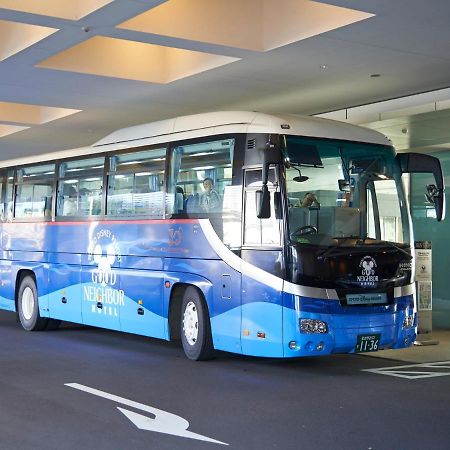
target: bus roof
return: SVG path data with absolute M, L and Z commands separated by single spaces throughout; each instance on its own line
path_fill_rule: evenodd
M 219 134 L 236 133 L 259 133 L 286 134 L 343 140 L 385 145 L 392 145 L 389 139 L 379 132 L 366 128 L 327 119 L 285 114 L 268 114 L 256 112 L 240 111 L 223 111 L 184 116 L 121 129 L 114 132 L 90 146 L 7 160 L 0 162 L 0 167 L 27 164 L 67 158 L 123 149 L 163 143 L 172 140 L 181 140 Z
M 278 133 L 356 141 L 386 145 L 391 144 L 387 137 L 376 131 L 346 123 L 321 118 L 284 114 L 268 114 L 256 112 L 240 111 L 223 111 L 184 116 L 126 128 L 115 131 L 94 144 L 95 147 L 133 141 L 143 139 L 202 130 L 207 134 L 220 134 L 220 128 L 227 128 L 227 132 L 235 127 L 237 132 L 241 132 L 244 125 L 247 133 Z M 214 128 L 214 133 L 206 132 Z

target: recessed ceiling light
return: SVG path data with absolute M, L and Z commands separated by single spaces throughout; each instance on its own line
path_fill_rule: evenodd
M 267 51 L 277 48 L 373 17 L 374 14 L 309 0 L 249 0 L 245 1 L 215 0 L 168 0 L 118 25 L 118 28 L 178 38 L 258 51 Z M 282 28 L 273 24 L 283 24 Z
M 370 77 L 375 78 L 381 77 L 381 74 L 377 73 L 373 74 L 371 74 Z

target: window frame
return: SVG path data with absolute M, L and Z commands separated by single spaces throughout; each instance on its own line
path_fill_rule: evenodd
M 256 219 L 259 220 L 278 220 L 279 226 L 279 239 L 278 243 L 246 243 L 245 240 L 247 200 L 247 192 L 254 192 L 261 190 L 262 186 L 246 186 L 246 174 L 251 171 L 262 171 L 262 165 L 247 165 L 243 167 L 243 189 L 242 200 L 243 204 L 242 215 L 242 227 L 241 232 L 242 250 L 282 250 L 285 246 L 286 227 L 285 212 L 284 214 L 285 208 L 283 204 L 283 184 L 282 182 L 284 175 L 280 164 L 271 164 L 269 171 L 273 170 L 275 177 L 275 184 L 268 187 L 271 194 L 271 207 L 272 213 L 270 219 Z M 280 217 L 277 218 L 275 214 L 275 193 L 279 193 L 280 203 L 278 206 L 280 209 Z M 263 236 L 261 227 L 261 240 Z
M 56 165 L 54 185 L 54 203 L 52 209 L 52 216 L 54 221 L 60 221 L 64 222 L 71 221 L 94 221 L 104 217 L 104 207 L 105 199 L 104 201 L 105 191 L 104 187 L 105 177 L 105 170 L 108 163 L 109 165 L 109 157 L 107 153 L 102 153 L 98 154 L 91 154 L 68 158 L 60 161 Z M 100 176 L 102 180 L 102 190 L 100 202 L 101 208 L 101 214 L 89 216 L 74 215 L 68 216 L 58 215 L 57 207 L 60 181 L 73 178 L 80 178 L 76 176 L 68 176 L 60 177 L 60 168 L 62 164 L 91 159 L 100 158 L 104 158 L 103 168 Z M 83 171 L 83 176 L 97 176 L 99 173 L 97 169 L 85 170 L 87 171 Z
M 175 214 L 167 213 L 166 206 L 172 155 L 172 151 L 175 147 L 219 140 L 235 139 L 234 156 L 232 163 L 232 185 L 242 185 L 242 174 L 245 144 L 247 137 L 247 133 L 226 133 L 224 134 L 213 134 L 185 139 L 176 139 L 176 136 L 169 136 L 175 139 L 164 141 L 159 143 L 128 147 L 117 150 L 104 150 L 93 148 L 93 152 L 87 154 L 72 156 L 59 160 L 52 159 L 36 163 L 24 164 L 17 167 L 12 166 L 0 168 L 0 174 L 4 174 L 3 189 L 1 200 L 4 206 L 4 217 L 3 222 L 19 223 L 24 222 L 89 222 L 103 220 L 119 221 L 124 220 L 161 220 L 174 218 Z M 115 215 L 107 214 L 108 176 L 110 172 L 110 158 L 117 155 L 139 152 L 154 149 L 165 149 L 164 174 L 164 179 L 162 192 L 163 196 L 163 216 L 157 218 L 148 214 L 128 215 Z M 105 160 L 102 175 L 103 182 L 101 204 L 101 214 L 93 216 L 57 216 L 58 182 L 67 178 L 59 176 L 61 164 L 104 156 Z M 15 214 L 17 193 L 17 169 L 53 164 L 55 168 L 52 184 L 51 216 L 45 217 L 16 218 Z M 9 171 L 13 172 L 12 215 L 9 221 L 6 215 L 7 209 L 6 191 L 8 182 L 7 176 Z
M 5 216 L 5 222 L 29 223 L 38 222 L 49 222 L 53 220 L 54 214 L 55 192 L 55 180 L 58 164 L 54 159 L 37 164 L 36 163 L 32 164 L 22 165 L 18 167 L 12 167 L 6 168 L 6 174 L 5 191 L 2 196 L 4 200 L 3 204 L 5 209 L 6 201 L 7 173 L 10 169 L 14 173 L 12 187 L 13 185 L 12 193 L 13 197 L 12 202 L 13 207 L 11 220 L 8 221 Z M 53 178 L 49 177 L 48 180 L 51 180 L 51 186 L 52 190 L 51 195 L 51 202 L 50 209 L 51 213 L 49 216 L 23 217 L 16 217 L 17 190 L 19 186 L 29 185 L 33 185 L 37 184 L 30 181 L 30 180 L 19 182 L 18 179 L 18 171 L 25 168 L 44 166 L 54 164 L 54 169 Z M 42 175 L 33 180 L 46 179 Z
M 223 134 L 213 134 L 205 136 L 180 140 L 175 140 L 171 141 L 168 147 L 166 161 L 166 176 L 165 185 L 167 190 L 165 195 L 172 194 L 171 190 L 172 178 L 172 161 L 175 148 L 184 146 L 188 146 L 198 144 L 204 144 L 209 142 L 234 139 L 233 159 L 231 161 L 232 176 L 231 174 L 231 186 L 243 184 L 242 174 L 243 164 L 243 158 L 242 153 L 247 137 L 247 133 L 225 133 Z M 207 218 L 212 217 L 216 214 L 222 214 L 222 211 L 218 213 L 213 212 L 209 213 L 199 213 L 189 214 L 185 212 L 181 213 L 175 213 L 167 211 L 167 202 L 166 205 L 166 218 Z M 243 211 L 242 204 L 243 200 L 241 195 L 241 221 Z
M 166 208 L 167 176 L 167 162 L 170 143 L 166 142 L 167 143 L 156 144 L 139 147 L 135 147 L 113 152 L 109 152 L 106 158 L 104 176 L 104 186 L 107 187 L 103 189 L 103 217 L 113 220 L 140 220 L 162 220 L 166 219 Z M 127 154 L 140 153 L 140 152 L 156 150 L 162 150 L 165 149 L 164 162 L 163 183 L 161 192 L 162 194 L 162 217 L 157 217 L 150 214 L 107 214 L 108 202 L 108 194 L 110 189 L 109 178 L 111 175 L 122 174 L 136 174 L 136 172 L 123 170 L 115 171 L 111 171 L 111 166 L 110 162 L 112 157 Z

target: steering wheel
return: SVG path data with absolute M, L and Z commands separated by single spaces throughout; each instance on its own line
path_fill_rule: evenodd
M 310 225 L 306 225 L 298 228 L 293 232 L 290 235 L 291 240 L 294 238 L 310 234 L 317 234 L 318 232 L 318 228 Z

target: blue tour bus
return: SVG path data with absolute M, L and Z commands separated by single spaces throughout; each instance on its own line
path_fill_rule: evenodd
M 56 329 L 62 320 L 170 340 L 181 340 L 186 357 L 195 360 L 209 359 L 215 349 L 255 356 L 290 357 L 372 351 L 410 346 L 415 339 L 417 323 L 409 212 L 401 178 L 403 173 L 431 172 L 437 183 L 427 186 L 427 197 L 439 221 L 444 217 L 444 184 L 439 160 L 428 155 L 396 154 L 387 138 L 374 131 L 323 119 L 244 112 L 218 112 L 177 118 L 119 130 L 90 147 L 4 162 L 0 170 L 1 214 L 0 309 L 16 312 L 24 330 Z

